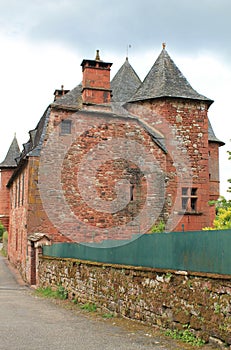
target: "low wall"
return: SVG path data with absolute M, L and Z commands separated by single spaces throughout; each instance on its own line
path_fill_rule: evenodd
M 73 259 L 63 259 L 41 256 L 39 263 L 39 283 L 40 287 L 62 285 L 67 290 L 70 299 L 75 299 L 81 303 L 91 302 L 106 308 L 123 316 L 165 328 L 176 329 L 182 329 L 183 325 L 188 325 L 195 330 L 196 335 L 208 341 L 210 336 L 217 338 L 228 344 L 231 344 L 231 277 L 216 275 L 202 275 L 178 271 L 166 271 L 149 268 L 125 266 L 90 262 Z

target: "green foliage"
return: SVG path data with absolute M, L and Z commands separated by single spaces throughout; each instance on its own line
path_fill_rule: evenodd
M 4 231 L 2 238 L 3 246 L 1 252 L 1 253 L 3 256 L 7 256 L 7 252 L 8 240 L 8 232 L 6 231 Z
M 196 337 L 191 330 L 189 325 L 185 325 L 184 328 L 186 329 L 182 330 L 167 330 L 165 333 L 165 335 L 169 336 L 174 339 L 183 341 L 184 342 L 190 344 L 194 346 L 201 346 L 205 344 L 205 342 L 203 339 L 199 338 Z
M 68 292 L 64 287 L 60 285 L 56 291 L 57 295 L 57 298 L 64 300 L 66 300 L 68 297 Z
M 216 201 L 212 201 L 208 203 L 211 205 L 215 205 L 216 207 L 216 217 L 213 223 L 213 227 L 206 227 L 202 230 L 214 230 L 231 229 L 231 200 L 227 200 L 223 197 L 221 197 Z M 228 159 L 231 160 L 231 151 L 228 151 L 228 155 L 229 155 Z M 231 187 L 230 185 L 227 191 L 231 193 Z M 231 179 L 228 179 L 228 181 L 231 185 Z
M 151 227 L 150 232 L 151 233 L 161 233 L 165 231 L 165 224 L 163 220 L 160 220 L 158 224 L 155 224 Z
M 0 243 L 2 241 L 4 232 L 6 232 L 6 230 L 3 224 L 0 222 Z
M 231 227 L 231 200 L 227 200 L 223 197 L 221 197 L 216 201 L 211 201 L 210 204 L 213 205 L 215 204 L 216 208 L 216 215 L 215 219 L 213 223 L 213 227 L 206 227 L 202 229 L 205 230 L 217 230 L 230 229 Z
M 229 156 L 228 159 L 231 160 L 231 151 L 227 151 Z M 231 187 L 229 187 L 228 190 L 228 192 L 231 192 Z M 228 179 L 228 182 L 231 183 L 231 179 Z
M 82 304 L 81 309 L 85 310 L 89 312 L 96 312 L 97 308 L 97 306 L 93 303 L 87 303 L 83 305 Z
M 102 317 L 107 319 L 112 318 L 115 316 L 111 313 L 106 313 L 102 315 Z
M 214 312 L 215 314 L 219 314 L 221 311 L 221 304 L 220 306 L 217 302 L 214 307 Z
M 54 290 L 50 287 L 40 288 L 36 289 L 36 294 L 37 294 L 44 297 L 65 300 L 68 298 L 68 293 L 63 286 L 58 286 L 58 288 Z
M 215 219 L 213 223 L 215 229 L 219 230 L 226 229 L 230 229 L 231 227 L 231 207 L 227 207 L 229 208 L 219 208 Z

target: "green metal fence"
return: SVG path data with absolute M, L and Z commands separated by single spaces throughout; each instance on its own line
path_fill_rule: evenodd
M 219 231 L 203 231 L 183 232 L 144 234 L 133 240 L 128 242 L 124 242 L 112 241 L 92 246 L 75 243 L 58 243 L 48 246 L 43 246 L 43 255 L 48 256 L 64 258 L 73 258 L 92 261 L 117 264 L 158 268 L 199 272 L 206 272 L 222 274 L 231 274 L 231 230 L 221 230 Z M 112 246 L 113 244 L 118 246 Z

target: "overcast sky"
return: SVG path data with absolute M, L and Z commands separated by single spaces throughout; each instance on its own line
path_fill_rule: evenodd
M 162 41 L 167 43 L 166 49 L 176 64 L 196 91 L 216 101 L 209 109 L 209 117 L 217 137 L 225 142 L 226 146 L 220 148 L 220 162 L 221 194 L 229 198 L 226 191 L 228 186 L 227 179 L 231 177 L 231 163 L 228 159 L 227 150 L 231 150 L 230 120 L 231 50 L 231 0 L 78 0 L 0 0 L 0 45 L 1 49 L 0 62 L 1 126 L 0 131 L 0 162 L 4 158 L 15 132 L 20 145 L 28 140 L 28 130 L 34 129 L 47 106 L 53 101 L 53 92 L 63 84 L 65 89 L 73 89 L 81 80 L 81 63 L 84 58 L 95 58 L 95 49 L 100 49 L 101 60 L 113 62 L 112 77 L 124 62 L 127 52 L 127 46 L 131 45 L 128 51 L 129 60 L 141 79 L 145 77 L 162 49 Z

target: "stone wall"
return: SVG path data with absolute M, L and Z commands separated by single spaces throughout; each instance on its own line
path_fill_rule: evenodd
M 199 101 L 172 99 L 157 99 L 153 101 L 146 101 L 142 103 L 132 103 L 127 106 L 128 111 L 138 117 L 154 129 L 156 129 L 165 136 L 165 145 L 173 164 L 177 164 L 178 174 L 174 177 L 169 179 L 168 186 L 168 193 L 174 198 L 180 199 L 181 193 L 176 191 L 181 187 L 188 187 L 187 182 L 192 181 L 192 186 L 197 189 L 197 195 L 198 199 L 195 212 L 188 210 L 181 216 L 179 215 L 179 223 L 174 227 L 174 231 L 181 231 L 183 224 L 185 231 L 198 230 L 211 225 L 214 219 L 215 211 L 209 207 L 208 201 L 212 199 L 216 200 L 219 196 L 218 150 L 218 143 L 210 143 L 210 156 L 208 155 L 209 151 L 208 142 L 208 116 L 207 118 L 208 106 L 206 102 Z M 171 171 L 171 160 L 168 164 L 168 173 L 176 174 L 174 168 Z M 179 212 L 180 202 L 177 207 L 175 211 Z M 211 184 L 209 178 L 208 167 L 210 170 Z M 188 166 L 183 166 L 184 162 Z
M 184 325 L 188 325 L 194 330 L 196 335 L 207 341 L 211 337 L 219 339 L 225 343 L 231 344 L 231 278 L 227 276 L 219 276 L 192 274 L 180 271 L 165 271 L 156 269 L 105 264 L 69 259 L 59 259 L 40 256 L 39 265 L 39 286 L 44 287 L 49 286 L 56 287 L 60 285 L 64 286 L 68 293 L 70 299 L 75 299 L 81 303 L 91 302 L 96 304 L 120 315 L 164 328 L 177 329 L 182 329 Z

